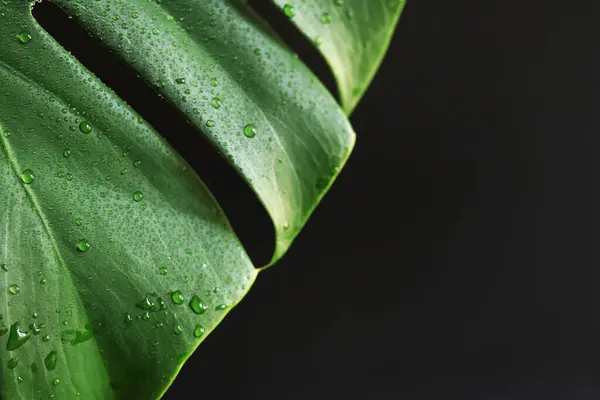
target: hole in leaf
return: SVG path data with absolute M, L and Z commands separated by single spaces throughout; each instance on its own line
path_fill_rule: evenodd
M 318 78 L 336 99 L 340 98 L 336 83 L 332 72 L 327 63 L 314 44 L 305 36 L 301 32 L 283 13 L 273 2 L 262 0 L 248 0 L 248 3 L 256 13 L 266 21 L 277 33 L 280 37 L 299 57 Z
M 67 50 L 133 108 L 165 138 L 194 169 L 209 188 L 225 212 L 239 238 L 256 266 L 265 265 L 272 257 L 274 246 L 274 229 L 267 213 L 251 189 L 211 144 L 200 135 L 187 121 L 182 113 L 162 98 L 138 76 L 135 70 L 129 67 L 99 42 L 89 36 L 85 30 L 54 4 L 46 1 L 34 5 L 33 16 L 44 29 Z

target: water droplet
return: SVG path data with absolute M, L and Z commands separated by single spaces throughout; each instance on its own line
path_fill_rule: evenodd
M 156 28 L 153 28 L 152 30 L 152 34 L 154 35 L 158 35 L 160 34 L 160 30 Z
M 285 4 L 283 10 L 285 15 L 289 18 L 293 18 L 295 15 L 295 9 L 293 5 L 289 4 Z
M 20 376 L 18 377 L 17 378 L 18 383 L 22 383 L 24 380 L 24 378 Z
M 58 378 L 54 378 L 52 382 L 53 386 L 58 386 L 60 383 L 60 379 Z
M 343 6 L 344 4 L 344 0 L 334 0 L 334 4 L 337 6 Z
M 27 342 L 31 337 L 28 331 L 21 329 L 21 326 L 19 322 L 16 322 L 11 325 L 8 340 L 6 346 L 6 350 L 13 351 L 17 349 Z
M 45 357 L 44 362 L 45 365 L 48 370 L 51 371 L 55 369 L 57 364 L 57 352 L 53 350 Z
M 181 305 L 184 301 L 184 297 L 181 291 L 179 290 L 178 290 L 171 293 L 171 298 L 174 304 Z
M 80 252 L 86 252 L 90 249 L 91 245 L 86 239 L 81 239 L 76 245 L 76 249 Z
M 67 173 L 66 175 L 66 179 L 69 181 L 73 181 L 71 180 L 75 177 L 70 173 Z
M 35 176 L 32 170 L 28 169 L 22 172 L 21 177 L 22 181 L 26 184 L 30 184 L 34 181 L 35 177 Z
M 179 78 L 175 79 L 175 82 L 178 84 L 184 84 L 186 83 L 186 79 L 184 78 Z
M 77 226 L 81 226 L 83 224 L 83 220 L 81 218 L 77 218 L 75 221 L 75 223 Z
M 216 97 L 212 99 L 212 105 L 215 109 L 219 109 L 220 108 L 222 104 L 220 99 Z
M 134 191 L 132 198 L 133 196 L 134 201 L 139 202 L 143 199 L 143 195 L 142 192 L 138 191 L 136 191 L 135 193 Z
M 132 12 L 131 15 L 132 18 L 135 19 L 139 18 L 139 13 L 137 12 Z
M 142 318 L 141 316 L 142 320 L 147 321 L 150 319 L 150 315 L 149 312 L 145 312 L 142 316 Z
M 7 365 L 8 369 L 12 369 L 16 368 L 19 362 L 19 361 L 18 357 L 14 357 L 8 360 Z
M 129 313 L 126 313 L 125 318 L 125 322 L 129 324 L 133 322 L 133 319 Z
M 256 48 L 254 51 L 254 54 L 258 56 L 260 56 L 262 54 L 262 50 L 260 48 Z
M 141 160 L 135 160 L 133 164 L 136 168 L 141 166 L 142 162 Z
M 146 297 L 136 304 L 136 307 L 141 309 L 144 310 L 151 310 L 154 308 L 155 304 L 154 301 L 153 303 L 147 295 Z
M 205 313 L 207 311 L 208 307 L 197 295 L 194 295 L 191 300 L 190 299 L 189 305 L 193 312 L 200 315 Z
M 87 134 L 91 133 L 93 129 L 92 125 L 88 122 L 86 121 L 82 121 L 79 125 L 79 129 L 82 133 Z
M 321 15 L 321 22 L 324 24 L 329 24 L 331 21 L 329 13 L 325 12 Z
M 123 175 L 127 174 L 128 170 L 126 169 L 122 169 L 121 171 L 121 175 Z
M 168 271 L 166 267 L 160 267 L 159 270 L 160 275 L 167 275 Z
M 157 302 L 159 305 L 159 311 L 163 311 L 167 308 L 166 304 L 162 298 L 160 296 L 158 299 L 157 297 Z
M 65 149 L 63 153 L 63 155 L 65 158 L 69 158 L 71 156 L 71 152 L 70 149 Z
M 50 340 L 50 336 L 51 335 L 47 334 L 43 336 L 42 339 L 43 342 L 48 342 Z
M 210 85 L 214 87 L 217 87 L 218 85 L 218 81 L 216 77 L 212 77 L 210 81 Z
M 175 322 L 173 326 L 173 332 L 177 335 L 181 334 L 183 330 L 181 326 Z
M 159 322 L 161 321 L 157 322 L 155 325 L 155 328 L 162 328 L 164 326 L 163 322 Z
M 9 292 L 12 294 L 18 294 L 20 291 L 20 289 L 18 285 L 14 284 L 9 287 Z
M 209 127 L 213 127 L 215 126 L 215 122 L 213 120 L 209 120 L 206 122 L 206 126 Z
M 249 124 L 245 126 L 243 130 L 245 136 L 249 138 L 251 138 L 255 137 L 258 131 L 256 125 L 252 124 Z
M 18 39 L 21 43 L 26 44 L 30 43 L 32 39 L 32 35 L 27 32 L 24 31 L 20 33 L 17 36 Z
M 1 267 L 3 271 L 7 272 L 9 270 L 7 264 L 1 264 Z
M 205 332 L 205 328 L 200 325 L 197 325 L 194 330 L 194 336 L 197 338 L 199 338 L 203 336 Z
M 226 304 L 219 304 L 221 305 L 217 305 L 215 308 L 216 311 L 222 311 L 227 309 L 228 307 L 228 305 Z

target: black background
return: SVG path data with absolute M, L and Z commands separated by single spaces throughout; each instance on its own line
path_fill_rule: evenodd
M 600 399 L 600 317 L 598 313 L 600 274 L 595 245 L 597 233 L 595 159 L 600 122 L 596 112 L 596 98 L 600 93 L 600 6 L 591 1 L 410 0 L 387 57 L 364 100 L 351 118 L 358 136 L 357 147 L 343 173 L 282 262 L 262 275 L 245 299 L 190 358 L 167 395 L 166 399 L 466 399 Z M 264 214 L 240 221 L 232 218 L 245 239 L 253 224 L 265 226 Z M 239 186 L 222 184 L 218 198 L 237 198 Z M 299 51 L 318 70 L 323 61 Z M 147 107 L 143 100 L 127 99 L 137 109 Z M 204 156 L 183 152 L 191 164 Z M 331 77 L 321 70 L 317 71 L 331 86 Z M 212 182 L 223 182 L 218 172 Z M 161 120 L 152 121 L 160 132 Z

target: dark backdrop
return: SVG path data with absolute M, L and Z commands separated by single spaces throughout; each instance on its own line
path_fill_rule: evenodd
M 355 151 L 343 173 L 283 261 L 262 275 L 246 298 L 192 356 L 167 394 L 165 399 L 272 399 L 309 400 L 332 399 L 396 399 L 583 400 L 600 398 L 600 271 L 596 254 L 598 218 L 594 210 L 598 186 L 595 159 L 600 122 L 596 109 L 600 88 L 600 6 L 594 1 L 410 0 L 388 55 L 369 92 L 351 118 L 359 139 Z M 189 150 L 183 155 L 191 162 L 205 159 Z M 319 59 L 308 60 L 318 67 Z

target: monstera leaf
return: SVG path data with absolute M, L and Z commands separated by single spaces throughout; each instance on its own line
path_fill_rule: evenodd
M 405 5 L 406 0 L 339 0 L 307 1 L 273 0 L 306 36 L 314 42 L 331 67 L 338 84 L 343 108 L 350 115 L 370 83 L 387 49 L 396 24 Z
M 1 385 L 2 399 L 159 399 L 190 354 L 247 292 L 260 270 L 253 266 L 214 198 L 189 166 L 157 132 L 44 31 L 32 16 L 32 0 L 7 0 L 0 3 L 0 188 L 0 276 L 4 289 L 0 291 Z M 277 235 L 272 264 L 282 256 L 344 164 L 354 144 L 354 133 L 343 111 L 319 81 L 240 0 L 128 0 L 56 0 L 56 4 L 131 67 L 184 114 L 187 120 L 223 155 L 250 186 L 271 217 Z M 361 70 L 373 71 L 388 40 L 381 40 L 372 62 L 356 60 Z M 364 9 L 379 13 L 379 2 L 356 0 Z M 347 36 L 348 49 L 366 43 L 363 37 Z M 351 86 L 366 84 L 368 72 L 351 79 Z M 390 32 L 394 8 L 385 17 Z M 353 105 L 343 97 L 346 109 Z M 298 4 L 323 3 L 306 0 Z

